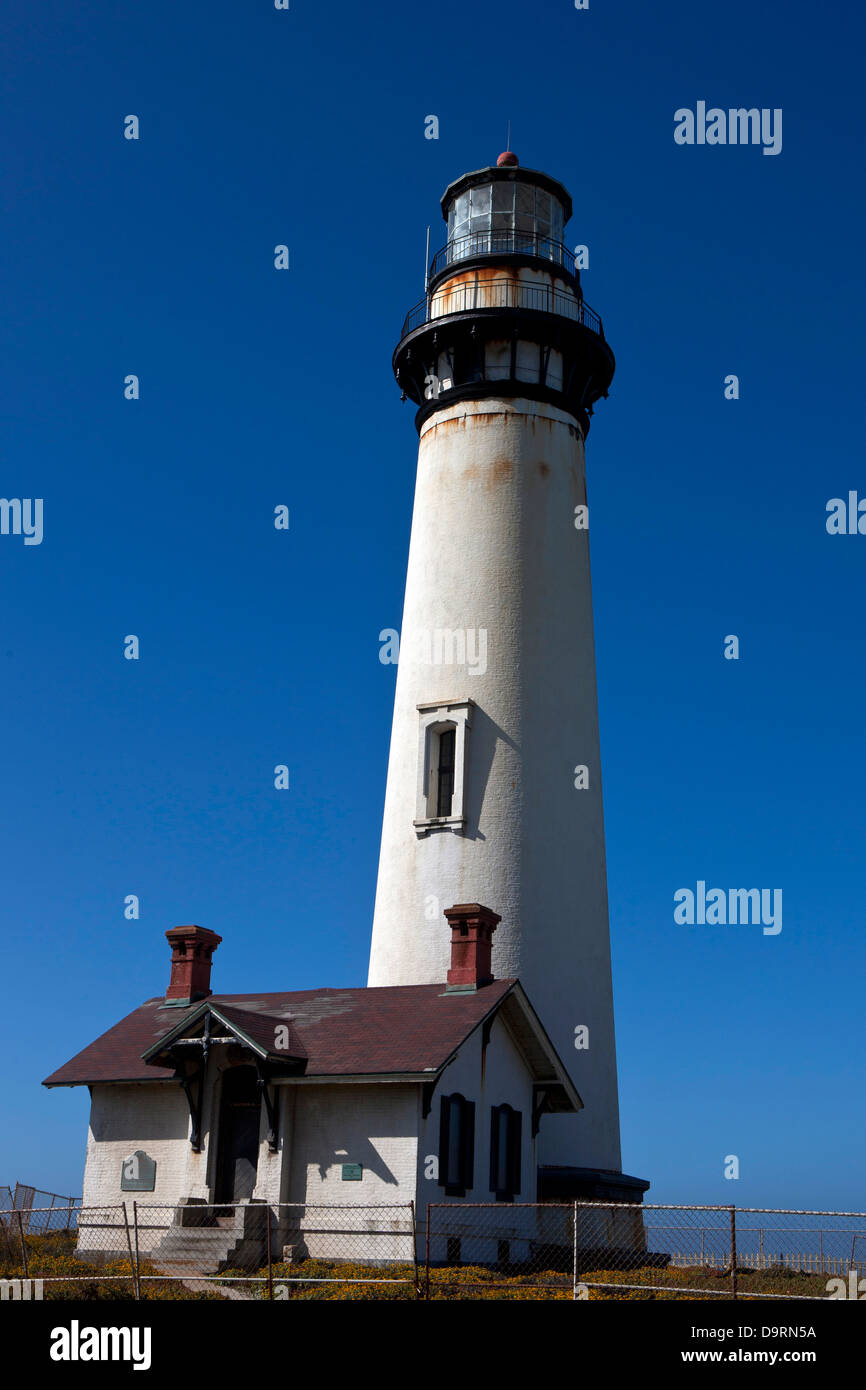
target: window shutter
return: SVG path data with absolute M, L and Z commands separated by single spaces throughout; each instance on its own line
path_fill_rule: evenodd
M 450 1120 L 450 1097 L 442 1096 L 440 1104 L 439 1168 L 438 1179 L 438 1186 L 447 1187 Z
M 509 1183 L 510 1195 L 512 1199 L 521 1192 L 521 1156 L 522 1134 L 522 1114 L 518 1111 L 512 1111 L 509 1117 Z
M 462 1196 L 473 1184 L 474 1126 L 474 1103 L 467 1101 L 459 1092 L 440 1098 L 439 1185 L 445 1188 L 446 1195 Z
M 474 1182 L 474 1148 L 475 1126 L 475 1102 L 463 1101 L 463 1108 L 464 1123 L 463 1128 L 463 1184 L 467 1191 L 472 1189 Z
M 498 1201 L 513 1201 L 521 1189 L 522 1114 L 506 1104 L 491 1109 L 490 1158 L 490 1188 Z
M 499 1131 L 502 1120 L 501 1107 L 491 1107 L 490 1157 L 490 1173 L 489 1184 L 491 1192 L 496 1194 L 498 1190 L 498 1170 Z

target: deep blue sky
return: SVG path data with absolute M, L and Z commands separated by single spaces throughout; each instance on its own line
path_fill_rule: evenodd
M 0 262 L 1 495 L 45 498 L 44 544 L 2 535 L 2 1117 L 0 1180 L 80 1192 L 88 1109 L 87 1091 L 43 1091 L 40 1079 L 167 982 L 166 928 L 193 920 L 222 933 L 214 984 L 236 992 L 365 982 L 395 672 L 378 661 L 380 629 L 400 625 L 417 442 L 409 403 L 401 407 L 389 360 L 405 311 L 422 296 L 425 228 L 442 244 L 438 196 L 457 174 L 496 161 L 509 117 L 520 161 L 562 179 L 575 199 L 567 241 L 590 245 L 586 299 L 601 312 L 619 364 L 610 399 L 599 406 L 587 447 L 624 1168 L 652 1179 L 655 1200 L 864 1208 L 864 1068 L 864 537 L 827 536 L 826 500 L 866 486 L 861 421 L 863 359 L 862 12 L 851 4 L 734 0 L 726 6 L 598 0 L 581 13 L 569 1 L 406 4 L 251 0 L 131 5 L 6 0 L 2 22 L 3 253 Z M 696 104 L 783 108 L 783 152 L 675 145 L 673 111 Z M 701 878 L 716 886 L 783 888 L 784 928 L 676 926 L 672 894 Z M 274 764 L 290 765 L 291 791 L 273 790 Z M 741 636 L 740 662 L 722 659 L 725 634 Z M 293 269 L 275 272 L 272 247 L 287 243 Z M 141 376 L 141 401 L 122 399 L 128 372 Z M 740 374 L 741 400 L 723 400 L 726 373 Z M 123 919 L 126 894 L 141 895 L 141 921 Z M 125 634 L 141 637 L 140 661 L 122 659 Z M 271 526 L 278 502 L 292 510 L 288 534 Z M 739 1155 L 740 1181 L 723 1181 L 724 1156 Z M 141 140 L 122 138 L 127 113 L 141 117 Z M 439 115 L 439 142 L 424 140 L 425 115 Z

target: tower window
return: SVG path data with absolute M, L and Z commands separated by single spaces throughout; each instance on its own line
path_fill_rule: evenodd
M 522 1119 L 520 1112 L 505 1104 L 491 1109 L 490 1162 L 490 1190 L 495 1194 L 496 1200 L 511 1202 L 520 1191 Z
M 436 816 L 450 816 L 452 807 L 454 782 L 456 730 L 452 727 L 441 731 L 438 737 L 437 802 Z
M 462 1197 L 472 1188 L 474 1180 L 474 1121 L 475 1105 L 461 1094 L 456 1093 L 441 1098 L 439 1152 L 439 1185 L 443 1187 L 446 1195 Z
M 474 703 L 471 699 L 444 703 L 433 702 L 418 706 L 420 718 L 415 829 L 420 836 L 436 830 L 459 831 L 466 823 L 465 800 L 468 748 L 468 735 Z

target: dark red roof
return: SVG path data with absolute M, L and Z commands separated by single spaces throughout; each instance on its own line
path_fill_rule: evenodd
M 227 1006 L 226 1015 L 256 1041 L 272 1036 L 275 1023 L 290 1023 L 291 1055 L 306 1057 L 304 1076 L 385 1075 L 437 1071 L 476 1027 L 502 1002 L 516 982 L 512 980 L 497 980 L 473 993 L 446 993 L 443 984 L 375 988 L 331 989 L 252 995 L 216 995 L 185 1008 L 166 1006 L 163 997 L 149 1000 L 97 1039 L 44 1081 L 47 1086 L 128 1081 L 153 1081 L 173 1078 L 174 1069 L 144 1063 L 141 1056 L 205 1003 Z
M 221 1017 L 252 1041 L 278 1060 L 307 1061 L 307 1053 L 294 1022 L 280 1016 L 221 1002 L 218 1006 Z M 280 1028 L 287 1037 L 277 1045 L 277 1035 Z M 197 1009 L 202 1010 L 211 1000 L 200 1001 Z M 155 1057 L 147 1056 L 148 1063 L 155 1061 Z M 190 1017 L 188 1010 L 184 1016 Z

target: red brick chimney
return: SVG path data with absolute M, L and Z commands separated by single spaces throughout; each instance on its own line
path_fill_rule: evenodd
M 166 999 L 192 1002 L 211 995 L 210 980 L 212 955 L 222 941 L 221 937 L 208 929 L 195 925 L 180 925 L 164 933 L 172 948 L 171 973 Z
M 491 970 L 492 936 L 502 917 L 479 903 L 457 904 L 444 912 L 452 931 L 451 952 L 451 967 L 447 974 L 446 991 L 471 991 L 491 982 L 494 978 Z

